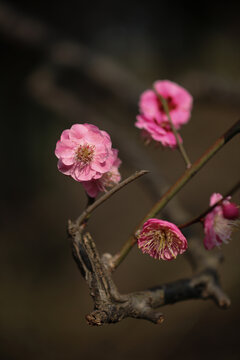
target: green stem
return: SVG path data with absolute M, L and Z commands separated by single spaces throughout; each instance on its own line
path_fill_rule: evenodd
M 180 141 L 178 132 L 177 131 L 172 121 L 169 110 L 168 105 L 166 99 L 159 94 L 157 94 L 163 106 L 163 108 L 166 114 L 172 130 L 175 136 L 178 146 L 178 148 L 186 164 L 187 168 L 189 168 L 191 167 L 191 163 L 189 158 L 183 145 Z
M 116 269 L 117 267 L 123 260 L 127 255 L 131 249 L 137 242 L 136 233 L 148 219 L 155 217 L 167 204 L 182 188 L 219 150 L 230 140 L 237 134 L 240 132 L 240 119 L 208 149 L 191 167 L 187 169 L 181 177 L 176 181 L 174 185 L 169 188 L 169 189 L 151 209 L 142 220 L 137 228 L 135 232 L 126 242 L 123 246 L 121 250 L 114 256 L 113 261 L 112 270 Z

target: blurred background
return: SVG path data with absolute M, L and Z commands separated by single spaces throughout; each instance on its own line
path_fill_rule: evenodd
M 130 359 L 160 358 L 167 359 L 240 359 L 238 328 L 240 318 L 239 233 L 234 235 L 232 242 L 221 249 L 226 259 L 220 270 L 222 286 L 232 299 L 231 309 L 224 311 L 219 309 L 210 301 L 190 301 L 163 308 L 166 319 L 160 327 L 141 320 L 127 319 L 118 324 L 95 328 L 88 327 L 84 318 L 92 309 L 92 302 L 86 285 L 72 259 L 66 232 L 67 219 L 76 219 L 87 202 L 81 185 L 57 171 L 57 160 L 54 155 L 55 145 L 62 131 L 75 123 L 92 123 L 109 132 L 123 162 L 121 169 L 122 176 L 126 177 L 139 168 L 150 169 L 152 173 L 123 189 L 97 210 L 88 225 L 100 252 L 117 252 L 123 243 L 163 190 L 165 183 L 172 184 L 183 171 L 184 165 L 178 152 L 154 147 L 144 147 L 138 129 L 134 128 L 140 94 L 158 79 L 169 79 L 182 85 L 195 97 L 191 121 L 180 131 L 190 156 L 193 161 L 239 118 L 240 85 L 239 4 L 202 2 L 201 5 L 150 1 L 144 2 L 132 1 L 127 3 L 107 1 L 96 2 L 62 1 L 0 1 L 0 110 L 3 160 L 2 181 L 1 252 L 0 359 L 66 359 L 71 360 L 83 358 Z M 177 197 L 192 217 L 205 210 L 212 192 L 226 193 L 239 179 L 239 136 L 224 147 Z M 121 293 L 140 290 L 162 283 L 190 276 L 191 268 L 183 255 L 171 263 L 155 261 L 135 248 L 115 273 L 114 278 Z M 235 202 L 240 202 L 240 197 L 238 192 L 234 197 Z

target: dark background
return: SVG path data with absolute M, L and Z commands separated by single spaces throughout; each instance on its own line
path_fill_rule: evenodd
M 2 180 L 1 253 L 0 359 L 92 359 L 96 357 L 108 359 L 143 359 L 147 358 L 176 359 L 239 359 L 239 285 L 239 234 L 235 234 L 231 243 L 220 250 L 224 253 L 225 261 L 220 270 L 222 285 L 231 298 L 233 306 L 227 311 L 220 310 L 212 302 L 191 301 L 162 308 L 167 320 L 159 327 L 142 320 L 127 319 L 118 324 L 93 329 L 86 324 L 84 316 L 92 310 L 92 302 L 85 284 L 72 259 L 66 233 L 67 220 L 76 218 L 85 206 L 86 198 L 80 185 L 57 171 L 54 149 L 62 130 L 77 122 L 90 122 L 109 132 L 123 162 L 121 169 L 124 178 L 140 167 L 150 169 L 149 181 L 161 185 L 160 173 L 171 185 L 183 171 L 183 163 L 178 152 L 151 147 L 145 149 L 134 125 L 139 95 L 157 79 L 168 79 L 177 82 L 189 90 L 194 97 L 192 120 L 180 131 L 190 156 L 194 161 L 221 134 L 238 119 L 240 92 L 239 6 L 229 2 L 216 5 L 210 2 L 188 5 L 181 2 L 124 2 L 20 1 L 0 2 L 0 104 L 2 160 Z M 162 188 L 147 187 L 143 180 L 138 180 L 117 194 L 97 210 L 89 225 L 100 252 L 116 252 L 154 202 L 157 192 L 162 193 Z M 193 217 L 207 206 L 211 193 L 215 191 L 225 193 L 239 179 L 239 136 L 220 151 L 177 197 Z M 161 283 L 189 276 L 191 270 L 183 255 L 173 262 L 158 262 L 141 254 L 136 247 L 113 276 L 121 292 L 140 290 Z M 233 199 L 239 203 L 239 193 Z

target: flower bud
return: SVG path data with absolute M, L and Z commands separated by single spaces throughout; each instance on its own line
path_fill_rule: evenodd
M 239 210 L 236 204 L 231 202 L 225 202 L 227 203 L 223 203 L 222 208 L 224 218 L 231 220 L 234 220 L 238 218 L 239 216 Z

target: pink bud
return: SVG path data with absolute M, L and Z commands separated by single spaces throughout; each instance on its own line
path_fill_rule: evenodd
M 240 214 L 239 215 L 239 210 L 236 204 L 231 202 L 225 202 L 227 203 L 223 203 L 222 208 L 224 218 L 232 220 L 234 220 L 238 218 Z

